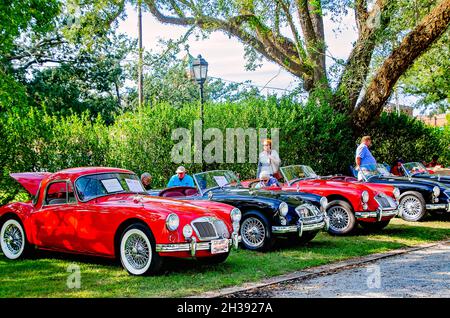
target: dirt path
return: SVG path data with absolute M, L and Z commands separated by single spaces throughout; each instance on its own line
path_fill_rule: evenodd
M 247 297 L 368 297 L 450 297 L 450 243 L 447 243 L 379 260 L 340 271 L 311 278 L 296 280 L 260 288 L 254 290 L 237 293 L 232 296 Z

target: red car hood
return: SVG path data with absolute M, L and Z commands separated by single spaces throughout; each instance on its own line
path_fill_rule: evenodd
M 143 205 L 143 207 L 156 212 L 162 212 L 175 213 L 179 215 L 195 215 L 196 217 L 209 216 L 218 216 L 211 209 L 195 204 L 195 200 L 191 203 L 185 200 L 178 200 L 147 195 L 125 194 L 118 194 L 99 198 L 96 204 L 112 206 L 121 206 L 138 207 Z M 229 210 L 231 210 L 231 205 Z
M 22 173 L 11 173 L 10 176 L 18 182 L 33 196 L 35 196 L 39 188 L 40 184 L 41 181 L 45 178 L 51 174 L 52 173 L 46 172 L 24 172 Z

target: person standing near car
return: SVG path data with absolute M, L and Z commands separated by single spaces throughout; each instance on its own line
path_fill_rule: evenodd
M 195 187 L 194 182 L 192 177 L 186 174 L 186 170 L 184 166 L 179 166 L 176 171 L 176 174 L 172 176 L 168 183 L 167 187 L 185 186 L 190 187 Z
M 361 144 L 357 147 L 355 156 L 355 160 L 356 164 L 355 168 L 358 172 L 358 179 L 360 182 L 363 178 L 362 173 L 360 167 L 363 165 L 376 164 L 376 161 L 369 149 L 372 145 L 372 141 L 370 136 L 364 136 L 361 140 Z
M 258 179 L 263 171 L 267 172 L 271 176 L 275 177 L 276 179 L 280 179 L 281 177 L 279 170 L 279 168 L 281 161 L 279 155 L 277 151 L 272 149 L 272 141 L 269 139 L 263 139 L 263 151 L 259 155 L 257 174 Z

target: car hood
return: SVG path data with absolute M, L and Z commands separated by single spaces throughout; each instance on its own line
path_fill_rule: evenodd
M 446 190 L 448 189 L 448 186 L 443 183 L 439 182 L 436 180 L 427 179 L 421 178 L 411 178 L 395 176 L 390 176 L 392 177 L 386 177 L 380 180 L 383 180 L 392 181 L 397 183 L 406 185 L 407 184 L 417 184 L 425 186 L 432 186 L 430 187 L 438 186 Z
M 24 172 L 20 173 L 12 173 L 9 175 L 25 188 L 25 190 L 29 192 L 30 195 L 35 196 L 39 189 L 40 184 L 42 180 L 51 174 L 52 173 L 46 172 Z
M 137 194 L 120 194 L 116 195 L 108 196 L 97 200 L 97 204 L 109 206 L 120 206 L 134 208 L 143 208 L 152 211 L 166 213 L 175 213 L 180 216 L 185 215 L 190 215 L 198 217 L 210 216 L 215 217 L 216 213 L 212 212 L 209 208 L 193 204 L 185 201 L 173 199 Z

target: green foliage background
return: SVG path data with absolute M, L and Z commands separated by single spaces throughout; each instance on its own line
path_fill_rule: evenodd
M 35 171 L 54 171 L 75 166 L 112 166 L 130 169 L 139 174 L 146 171 L 154 175 L 154 187 L 163 187 L 178 165 L 171 161 L 171 149 L 178 142 L 171 139 L 172 131 L 177 128 L 188 128 L 193 135 L 193 121 L 199 118 L 198 103 L 176 108 L 167 103 L 161 103 L 116 116 L 113 124 L 107 125 L 99 115 L 94 121 L 88 113 L 71 115 L 64 117 L 47 114 L 43 109 L 20 107 L 0 113 L 0 137 L 3 142 L 0 152 L 2 171 L 0 179 L 0 205 L 15 199 L 23 199 L 25 194 L 9 176 L 10 172 Z M 353 135 L 347 117 L 337 113 L 318 98 L 304 105 L 292 101 L 274 98 L 250 98 L 238 103 L 212 103 L 205 105 L 205 128 L 215 127 L 224 132 L 226 128 L 280 128 L 280 155 L 284 165 L 300 163 L 310 165 L 320 174 L 348 173 L 348 167 L 353 161 L 354 152 L 358 141 Z M 391 162 L 397 157 L 402 157 L 406 160 L 429 160 L 434 153 L 441 154 L 440 161 L 450 164 L 450 128 L 438 129 L 426 126 L 417 120 L 402 115 L 384 114 L 379 121 L 365 131 L 373 136 L 374 144 L 373 152 L 379 162 Z M 207 169 L 229 169 L 239 172 L 242 178 L 253 178 L 256 173 L 256 163 L 214 164 L 207 165 Z M 186 163 L 186 167 L 192 173 L 200 171 L 200 164 Z M 203 141 L 205 146 L 210 141 Z

